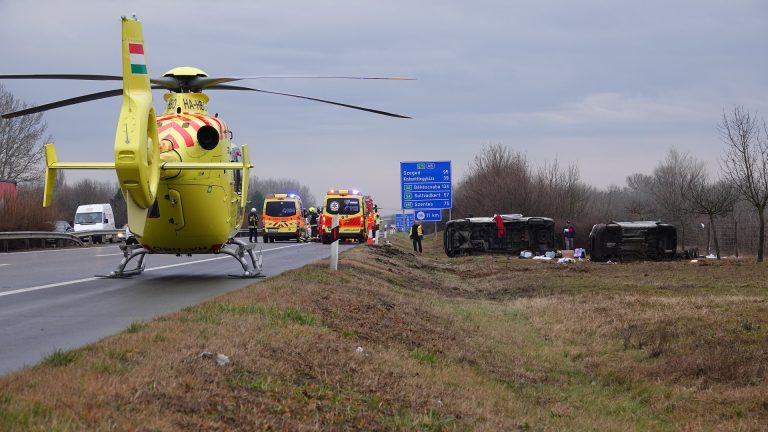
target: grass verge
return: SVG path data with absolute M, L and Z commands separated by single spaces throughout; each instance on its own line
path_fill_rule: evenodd
M 122 333 L 80 350 L 52 353 L 39 366 L 0 378 L 0 430 L 167 430 L 208 429 L 506 430 L 759 430 L 768 424 L 768 298 L 766 265 L 733 261 L 696 265 L 686 262 L 611 265 L 594 263 L 560 265 L 500 256 L 482 256 L 448 260 L 437 241 L 425 240 L 425 254 L 413 255 L 405 238 L 395 238 L 392 247 L 360 247 L 343 254 L 339 273 L 329 272 L 326 262 L 310 265 L 153 321 L 132 324 Z M 219 367 L 215 355 L 226 354 L 230 363 Z

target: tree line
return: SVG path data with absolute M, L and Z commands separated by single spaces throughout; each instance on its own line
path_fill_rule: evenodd
M 678 227 L 678 244 L 681 249 L 702 247 L 705 236 L 707 252 L 711 249 L 719 259 L 723 254 L 721 242 L 725 239 L 732 254 L 755 253 L 759 262 L 764 258 L 765 208 L 768 203 L 768 129 L 765 122 L 741 106 L 722 114 L 718 129 L 724 147 L 718 170 L 709 170 L 705 163 L 692 155 L 671 148 L 650 174 L 636 173 L 627 176 L 625 186 L 610 186 L 601 190 L 582 181 L 578 166 L 571 163 L 564 166 L 556 159 L 535 167 L 522 153 L 499 144 L 487 146 L 470 162 L 467 174 L 456 184 L 453 217 L 488 216 L 498 213 L 520 213 L 525 215 L 550 217 L 561 223 L 569 220 L 577 227 L 577 244 L 586 245 L 589 231 L 594 224 L 615 221 L 642 220 L 660 220 Z

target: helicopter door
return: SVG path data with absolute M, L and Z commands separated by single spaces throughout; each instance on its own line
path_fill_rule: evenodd
M 170 206 L 171 210 L 169 217 L 169 223 L 173 224 L 176 230 L 181 229 L 185 224 L 183 212 L 181 199 L 181 195 L 178 191 L 173 189 L 168 189 L 168 198 L 170 202 Z

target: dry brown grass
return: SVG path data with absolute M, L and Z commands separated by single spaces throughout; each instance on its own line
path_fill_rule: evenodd
M 60 212 L 56 209 L 51 207 L 47 208 L 41 208 L 43 193 L 42 188 L 20 190 L 16 198 L 12 200 L 4 201 L 0 201 L 0 231 L 48 231 L 53 229 L 53 221 L 61 218 Z
M 579 430 L 761 430 L 768 424 L 768 315 L 767 266 L 742 261 L 693 265 L 686 262 L 615 265 L 583 263 L 567 266 L 496 256 L 449 259 L 442 255 L 440 242 L 426 238 L 424 255 L 411 254 L 403 238 L 393 247 L 359 247 L 343 255 L 339 273 L 328 272 L 325 262 L 311 265 L 154 321 L 129 327 L 125 332 L 75 352 L 60 353 L 34 368 L 0 378 L 0 430 Z M 206 351 L 228 355 L 232 363 L 222 367 L 199 353 Z

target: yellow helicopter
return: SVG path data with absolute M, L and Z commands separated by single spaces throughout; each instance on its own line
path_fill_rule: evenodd
M 10 118 L 89 101 L 123 95 L 123 101 L 115 135 L 114 162 L 58 162 L 53 144 L 45 144 L 46 172 L 43 207 L 51 205 L 57 170 L 69 169 L 114 169 L 127 205 L 128 225 L 139 243 L 135 245 L 121 245 L 124 256 L 117 268 L 105 277 L 126 277 L 143 273 L 145 254 L 227 254 L 238 260 L 243 270 L 241 277 L 257 277 L 262 271 L 261 253 L 255 254 L 253 245 L 235 237 L 244 217 L 247 202 L 250 161 L 247 146 L 236 147 L 231 141 L 233 133 L 224 121 L 207 111 L 208 96 L 202 93 L 203 89 L 254 91 L 311 100 L 399 118 L 409 117 L 378 110 L 320 99 L 225 84 L 243 79 L 272 77 L 210 77 L 202 70 L 192 67 L 176 67 L 159 78 L 149 78 L 141 23 L 135 17 L 131 18 L 122 17 L 122 76 L 69 74 L 0 75 L 0 79 L 43 79 L 122 80 L 124 88 L 85 95 L 5 114 L 2 118 Z M 165 113 L 155 115 L 152 89 L 167 89 Z M 395 77 L 298 77 L 303 78 L 410 79 Z M 135 268 L 126 270 L 127 263 L 137 257 Z

